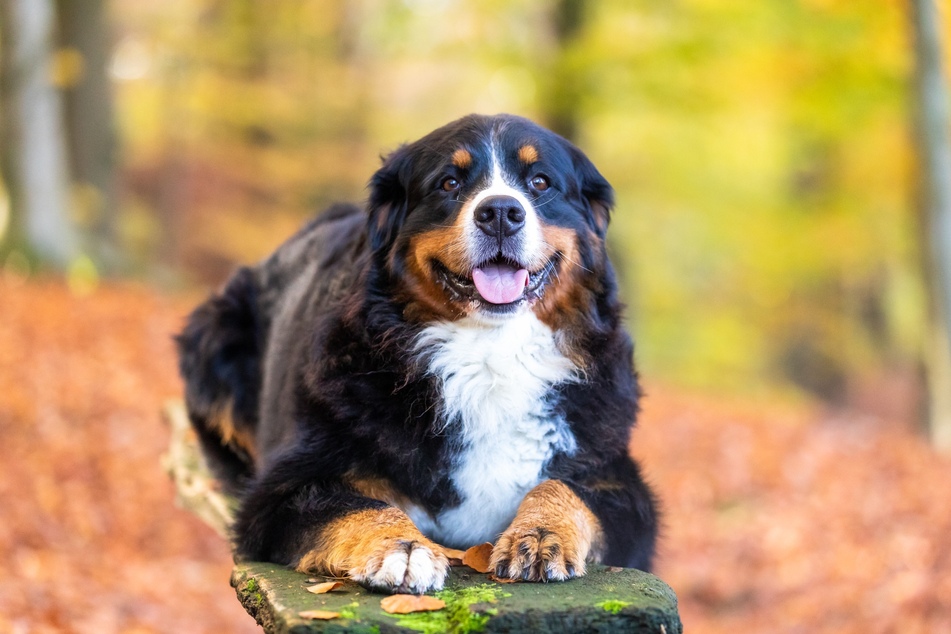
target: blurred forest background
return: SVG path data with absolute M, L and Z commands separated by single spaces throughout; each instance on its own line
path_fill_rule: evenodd
M 853 401 L 915 413 L 927 323 L 915 170 L 912 30 L 907 3 L 816 0 L 762 2 L 498 1 L 407 0 L 403 2 L 312 0 L 122 0 L 20 2 L 35 14 L 49 4 L 50 50 L 18 62 L 8 54 L 6 82 L 37 72 L 54 83 L 49 112 L 60 111 L 62 139 L 48 141 L 48 200 L 62 207 L 29 248 L 8 221 L 3 256 L 8 269 L 34 269 L 36 255 L 61 262 L 80 286 L 107 274 L 131 274 L 167 285 L 218 285 L 236 264 L 263 257 L 315 211 L 335 200 L 361 200 L 381 154 L 467 112 L 513 112 L 533 118 L 571 138 L 588 152 L 619 192 L 611 238 L 645 374 L 692 386 L 748 391 L 788 384 L 836 404 Z M 6 18 L 8 51 L 16 45 L 16 23 Z
M 618 191 L 610 244 L 629 306 L 640 370 L 659 394 L 652 451 L 661 454 L 678 450 L 664 443 L 663 425 L 678 418 L 679 393 L 720 395 L 692 408 L 700 428 L 682 428 L 679 443 L 720 424 L 712 412 L 726 400 L 753 403 L 758 415 L 729 409 L 724 419 L 748 421 L 722 442 L 747 447 L 772 420 L 772 406 L 813 421 L 888 421 L 905 435 L 880 447 L 914 446 L 903 465 L 933 464 L 933 474 L 949 475 L 948 462 L 908 439 L 951 404 L 951 352 L 941 317 L 941 283 L 951 274 L 932 245 L 941 186 L 933 184 L 929 142 L 936 141 L 939 169 L 945 128 L 938 96 L 938 128 L 928 128 L 926 89 L 939 61 L 921 33 L 951 36 L 951 14 L 923 0 L 669 0 L 487 0 L 473 4 L 454 0 L 0 0 L 0 149 L 4 177 L 0 193 L 0 313 L 11 346 L 29 346 L 0 358 L 19 397 L 0 409 L 0 432 L 41 420 L 30 393 L 19 370 L 44 349 L 78 344 L 45 338 L 34 322 L 38 310 L 63 313 L 47 325 L 67 340 L 80 315 L 107 323 L 127 310 L 167 338 L 194 300 L 223 281 L 236 265 L 264 257 L 316 210 L 336 200 L 360 200 L 382 154 L 470 111 L 521 113 L 563 134 L 583 148 Z M 690 566 L 669 576 L 686 584 L 685 610 L 710 621 L 751 598 L 695 585 L 702 574 Z M 684 499 L 711 504 L 712 517 L 731 517 L 746 482 L 728 468 L 725 499 L 696 482 L 683 484 Z M 171 352 L 146 349 L 127 366 L 162 375 L 139 385 L 165 386 L 164 398 L 178 391 Z M 919 622 L 950 623 L 950 604 L 932 596 Z M 948 520 L 946 497 L 920 503 L 933 527 Z M 808 436 L 812 449 L 843 440 Z M 951 438 L 931 425 L 934 442 L 951 445 Z M 164 438 L 159 430 L 149 437 L 156 455 Z M 122 301 L 152 306 L 152 317 Z M 951 571 L 947 555 L 932 572 Z M 143 403 L 157 412 L 161 395 Z M 134 398 L 116 386 L 116 401 Z

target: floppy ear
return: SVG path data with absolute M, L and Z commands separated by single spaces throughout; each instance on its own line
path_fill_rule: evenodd
M 571 152 L 573 164 L 581 184 L 581 192 L 588 204 L 591 212 L 592 227 L 601 237 L 605 236 L 610 217 L 610 213 L 614 206 L 614 190 L 589 159 L 577 148 L 572 147 Z
M 385 158 L 383 166 L 374 174 L 369 183 L 370 191 L 368 207 L 368 233 L 371 247 L 374 252 L 389 248 L 395 239 L 400 226 L 405 219 L 408 208 L 408 185 L 411 168 L 411 154 L 405 144 Z

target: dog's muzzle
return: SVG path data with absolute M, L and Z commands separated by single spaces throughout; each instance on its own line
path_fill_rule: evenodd
M 529 272 L 512 257 L 519 251 L 520 233 L 525 226 L 526 220 L 526 211 L 516 198 L 506 195 L 493 195 L 482 200 L 473 212 L 473 220 L 483 235 L 480 241 L 484 249 L 495 250 L 499 256 L 506 255 L 512 259 L 498 258 L 485 262 L 474 268 L 472 275 L 473 283 L 482 299 L 492 304 L 509 304 L 521 298 L 529 282 Z

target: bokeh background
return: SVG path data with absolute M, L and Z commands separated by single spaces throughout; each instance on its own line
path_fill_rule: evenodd
M 0 631 L 255 631 L 228 589 L 229 551 L 205 527 L 173 506 L 172 491 L 158 463 L 168 436 L 157 415 L 163 402 L 181 392 L 170 340 L 190 308 L 240 264 L 266 256 L 314 211 L 336 200 L 362 200 L 381 155 L 465 113 L 511 112 L 533 118 L 579 144 L 616 188 L 618 203 L 609 236 L 649 397 L 632 446 L 665 501 L 667 524 L 657 571 L 678 592 L 688 632 L 951 632 L 951 468 L 938 415 L 951 396 L 947 336 L 935 307 L 942 274 L 929 250 L 931 199 L 918 88 L 924 67 L 913 15 L 932 3 L 894 0 L 643 0 L 402 0 L 0 0 L 0 155 L 0 443 L 4 446 L 0 559 L 16 587 L 0 594 Z M 939 35 L 951 35 L 951 15 L 942 7 L 924 20 Z

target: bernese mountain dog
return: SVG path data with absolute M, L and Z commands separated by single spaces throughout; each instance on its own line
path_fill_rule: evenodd
M 221 291 L 196 308 L 177 340 L 189 414 L 207 459 L 226 488 L 241 498 L 232 532 L 238 557 L 290 565 L 303 572 L 348 576 L 371 590 L 420 593 L 442 588 L 448 569 L 447 551 L 492 541 L 491 565 L 498 577 L 531 581 L 563 580 L 584 575 L 587 562 L 650 569 L 657 530 L 656 503 L 627 450 L 639 400 L 631 338 L 624 332 L 615 276 L 604 243 L 614 195 L 611 186 L 582 152 L 560 136 L 518 116 L 471 116 L 462 118 L 392 152 L 370 181 L 367 208 L 337 204 L 318 216 L 259 265 L 239 269 Z

